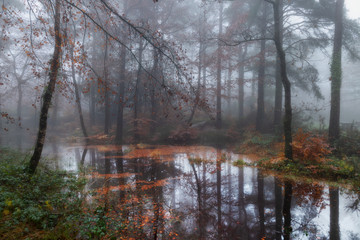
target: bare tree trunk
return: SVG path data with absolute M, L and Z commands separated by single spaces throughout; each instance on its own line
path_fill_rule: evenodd
M 108 72 L 107 64 L 108 56 L 108 37 L 106 33 L 105 40 L 105 45 L 104 64 L 104 84 L 105 92 L 104 90 L 105 98 L 105 118 L 104 129 L 104 133 L 107 134 L 109 133 L 110 125 L 110 110 L 109 91 Z
M 217 59 L 217 75 L 216 79 L 217 83 L 216 90 L 216 128 L 221 130 L 222 126 L 222 109 L 221 86 L 222 86 L 221 81 L 222 57 L 222 52 L 221 47 L 220 40 L 218 40 Z M 223 19 L 223 4 L 222 0 L 220 0 L 219 13 L 219 32 L 218 37 L 220 38 L 222 37 Z
M 244 60 L 247 53 L 247 48 L 246 44 L 243 50 L 243 46 L 240 45 L 239 48 L 239 59 L 238 78 L 238 92 L 239 90 L 238 97 L 238 106 L 239 108 L 238 113 L 239 123 L 241 123 L 241 121 L 244 117 L 244 67 L 245 69 Z
M 139 64 L 137 73 L 137 77 L 135 89 L 134 100 L 134 126 L 133 124 L 134 130 L 134 139 L 135 143 L 138 143 L 139 141 L 140 135 L 139 137 L 138 120 L 139 120 L 138 117 L 139 99 L 139 87 L 141 79 L 142 72 L 141 63 L 142 65 L 143 49 L 143 43 L 142 39 L 140 39 L 139 54 Z
M 44 90 L 42 107 L 41 110 L 37 139 L 34 151 L 29 163 L 29 167 L 28 170 L 30 174 L 34 174 L 40 160 L 46 135 L 47 125 L 48 111 L 51 103 L 52 97 L 55 87 L 57 77 L 60 66 L 61 44 L 60 22 L 61 0 L 55 0 L 55 21 L 54 25 L 55 39 L 55 43 L 53 56 L 50 63 L 49 81 L 48 84 Z
M 227 101 L 228 107 L 227 111 L 228 113 L 228 117 L 232 118 L 231 117 L 232 112 L 231 107 L 231 94 L 232 86 L 231 85 L 232 81 L 232 73 L 231 56 L 228 62 L 228 69 L 227 86 Z
M 19 123 L 19 126 L 21 126 L 22 114 L 22 100 L 23 96 L 22 89 L 22 84 L 20 83 L 18 83 L 18 96 L 17 111 L 17 115 Z M 20 151 L 22 148 L 22 132 L 20 127 L 18 135 L 18 145 Z
M 339 139 L 340 135 L 340 95 L 341 91 L 342 69 L 342 52 L 343 26 L 343 16 L 344 0 L 336 0 L 335 25 L 335 30 L 333 52 L 331 68 L 331 107 L 330 111 L 329 134 L 329 138 L 332 143 L 334 143 Z
M 278 55 L 280 62 L 281 77 L 282 83 L 284 87 L 285 93 L 285 108 L 284 125 L 285 147 L 285 157 L 289 160 L 293 160 L 292 147 L 292 117 L 291 94 L 291 84 L 288 78 L 287 73 L 286 58 L 281 39 L 281 27 L 280 29 L 281 17 L 279 9 L 282 5 L 280 4 L 282 0 L 276 0 L 273 4 L 274 12 L 274 39 Z
M 260 44 L 261 45 L 260 50 L 259 68 L 258 77 L 258 84 L 257 105 L 257 110 L 256 125 L 256 129 L 257 131 L 261 131 L 263 130 L 264 118 L 265 113 L 264 112 L 264 91 L 265 69 L 265 53 L 266 41 L 261 39 Z M 262 16 L 260 26 L 261 24 L 261 37 L 264 38 L 266 33 L 266 19 L 267 13 L 266 8 L 266 4 L 265 2 L 261 3 L 263 4 Z
M 202 68 L 202 96 L 205 100 L 205 97 L 207 93 L 207 85 L 206 70 L 205 58 L 206 54 L 205 56 L 206 47 L 204 45 L 204 66 Z
M 116 137 L 115 139 L 117 144 L 123 145 L 123 131 L 124 120 L 123 118 L 124 108 L 125 80 L 126 60 L 126 50 L 124 46 L 122 46 L 121 49 L 121 57 L 120 74 L 119 93 L 118 111 L 117 120 Z
M 282 132 L 280 131 L 279 130 L 281 125 L 282 113 L 282 107 L 283 89 L 281 77 L 281 65 L 279 57 L 277 55 L 276 62 L 276 72 L 275 76 L 276 80 L 275 92 L 275 96 L 274 117 L 274 127 L 276 132 Z M 279 8 L 279 23 L 280 35 L 279 40 L 282 45 L 283 41 L 283 2 L 281 1 L 280 0 L 278 10 Z
M 74 62 L 73 50 L 74 52 L 73 45 L 70 50 L 71 60 L 72 78 L 75 90 L 75 95 L 77 107 L 78 112 L 79 116 L 80 123 L 83 134 L 86 139 L 87 142 L 88 140 L 88 136 L 84 121 L 82 110 L 81 101 L 78 85 L 76 79 Z
M 97 81 L 99 80 L 92 80 L 90 88 L 89 113 L 90 122 L 90 126 L 93 127 L 96 123 L 96 116 L 95 112 L 96 108 L 96 89 Z M 92 45 L 92 55 L 96 56 L 96 50 L 95 52 L 96 46 L 95 41 L 93 41 Z M 93 57 L 92 67 L 96 65 L 95 60 Z M 98 79 L 98 77 L 94 71 L 93 72 L 93 76 L 97 78 L 95 79 Z
M 90 88 L 90 97 L 89 110 L 90 126 L 92 127 L 94 126 L 96 121 L 95 118 L 96 99 L 95 97 L 96 93 L 96 89 L 95 88 L 96 82 L 94 81 L 92 81 Z
M 152 74 L 155 79 L 154 78 L 152 82 L 150 82 L 150 86 L 151 110 L 151 130 L 152 136 L 155 132 L 156 128 L 157 112 L 158 104 L 156 96 L 156 81 L 159 77 L 160 74 L 159 73 L 160 70 L 159 65 L 159 54 L 160 54 L 155 48 L 153 51 L 153 61 L 154 61 L 153 65 Z

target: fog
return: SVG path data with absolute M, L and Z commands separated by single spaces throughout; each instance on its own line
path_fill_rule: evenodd
M 93 135 L 103 132 L 122 139 L 126 143 L 166 140 L 174 131 L 182 126 L 205 122 L 217 127 L 220 120 L 225 123 L 225 129 L 232 125 L 245 129 L 260 118 L 262 132 L 270 132 L 275 128 L 274 118 L 276 82 L 279 78 L 276 66 L 276 48 L 272 39 L 274 29 L 271 4 L 260 1 L 226 1 L 222 3 L 211 1 L 150 1 L 98 2 L 89 0 L 78 5 L 70 1 L 63 1 L 61 27 L 63 38 L 61 62 L 48 118 L 49 125 L 47 138 L 62 136 L 71 137 L 74 133 L 78 137 L 83 136 L 85 130 Z M 52 5 L 41 1 L 24 2 L 20 1 L 4 1 L 1 20 L 3 25 L 0 62 L 1 74 L 1 144 L 7 146 L 17 145 L 23 149 L 31 148 L 35 142 L 43 93 L 48 79 L 54 41 Z M 310 4 L 288 2 L 284 6 L 283 38 L 289 78 L 292 86 L 292 105 L 296 119 L 293 128 L 325 129 L 329 126 L 331 73 L 334 27 L 333 15 L 324 13 L 336 5 L 315 1 Z M 360 122 L 359 112 L 353 109 L 360 103 L 359 86 L 358 40 L 359 36 L 357 1 L 346 1 L 346 8 L 342 64 L 341 105 L 340 123 Z M 264 88 L 260 91 L 258 87 L 259 81 L 264 83 Z M 264 41 L 265 50 L 261 52 L 261 41 Z M 259 75 L 264 68 L 264 79 Z M 83 126 L 79 118 L 81 111 Z

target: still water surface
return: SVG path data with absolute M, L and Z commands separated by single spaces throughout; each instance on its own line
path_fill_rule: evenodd
M 229 151 L 201 146 L 180 147 L 176 146 L 140 146 L 136 147 L 124 146 L 89 146 L 85 158 L 84 165 L 90 169 L 88 189 L 97 191 L 99 201 L 105 204 L 109 218 L 114 221 L 108 225 L 119 230 L 136 239 L 282 239 L 284 224 L 282 213 L 282 207 L 284 200 L 284 188 L 282 180 L 267 175 L 255 168 L 233 166 L 233 162 L 239 159 L 250 161 L 252 157 L 235 154 Z M 286 217 L 291 220 L 292 239 L 333 239 L 360 239 L 360 212 L 354 208 L 359 207 L 358 195 L 341 188 L 329 188 L 326 184 L 314 183 L 310 185 L 296 181 L 292 185 L 291 216 Z M 58 167 L 70 171 L 78 171 L 84 147 L 61 147 L 56 149 L 59 155 Z

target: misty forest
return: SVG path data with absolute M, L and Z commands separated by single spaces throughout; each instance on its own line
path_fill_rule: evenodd
M 360 110 L 360 36 L 360 16 L 354 17 L 349 4 L 358 0 L 79 0 L 1 0 L 0 17 L 0 239 L 277 239 L 308 239 L 353 240 L 360 239 Z

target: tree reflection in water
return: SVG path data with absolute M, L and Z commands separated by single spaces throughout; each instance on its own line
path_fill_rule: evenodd
M 98 192 L 97 199 L 103 199 L 106 209 L 107 233 L 116 238 L 122 236 L 138 239 L 329 239 L 338 239 L 359 234 L 359 216 L 349 215 L 355 227 L 349 231 L 341 231 L 339 224 L 339 189 L 330 189 L 330 202 L 327 201 L 325 187 L 320 184 L 309 185 L 297 182 L 284 181 L 247 167 L 234 167 L 230 162 L 241 158 L 238 155 L 208 147 L 176 147 L 162 146 L 155 148 L 133 148 L 128 153 L 115 149 L 89 146 L 89 163 L 94 169 L 89 187 Z M 324 211 L 330 205 L 330 212 Z

